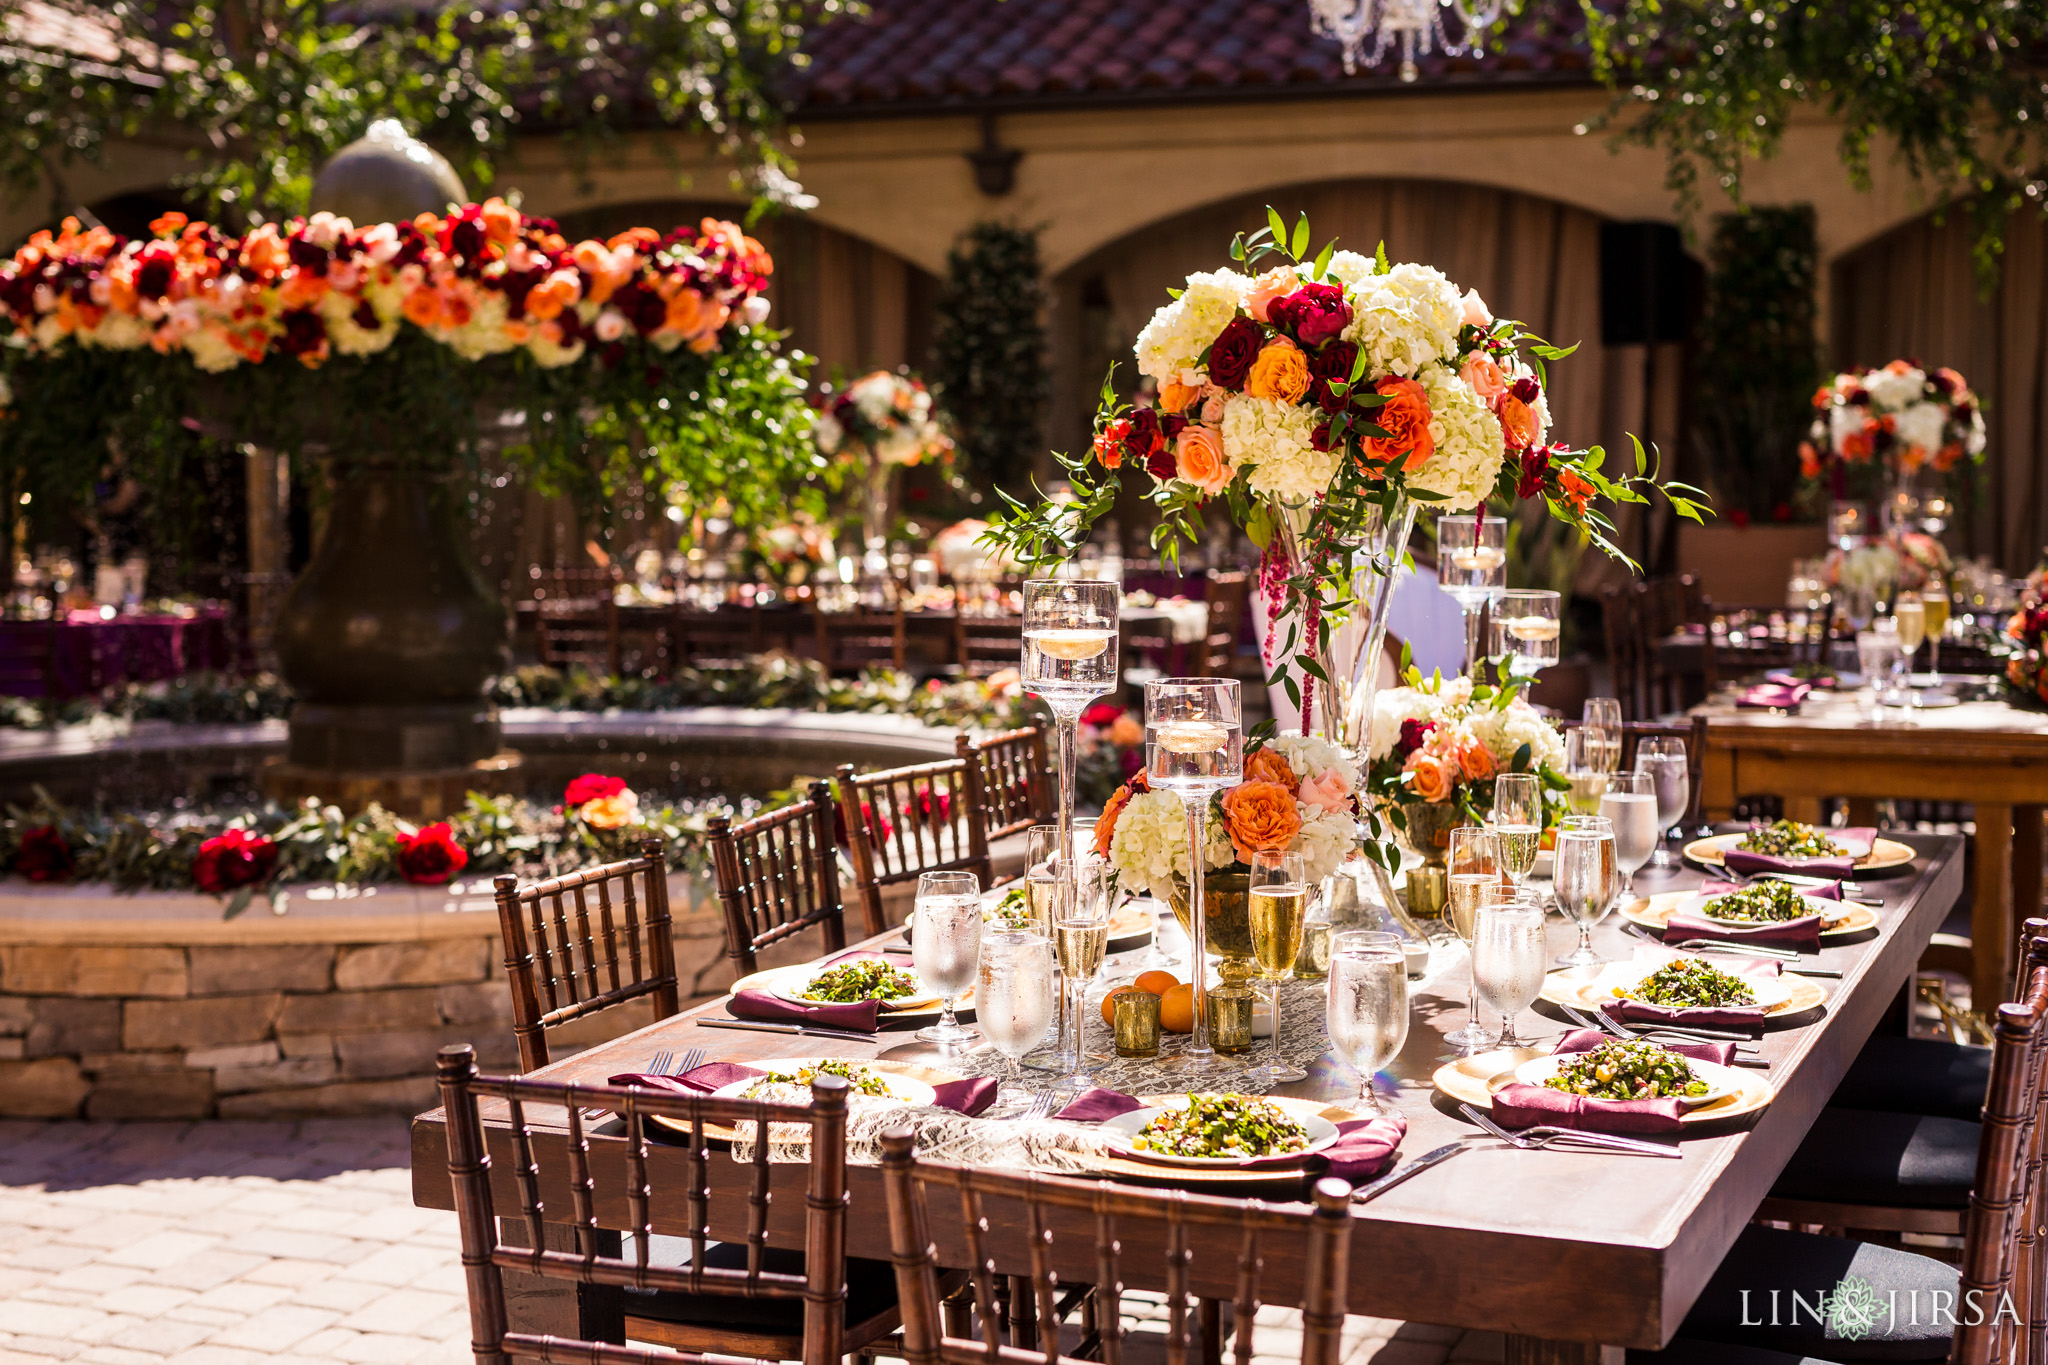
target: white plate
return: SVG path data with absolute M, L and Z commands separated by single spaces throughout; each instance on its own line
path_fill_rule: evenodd
M 868 1066 L 869 1073 L 886 1085 L 895 1101 L 908 1105 L 930 1105 L 935 1099 L 935 1089 L 925 1082 L 875 1066 Z M 794 1075 L 802 1068 L 816 1065 L 827 1060 L 848 1060 L 815 1057 L 811 1058 L 779 1058 L 764 1062 L 762 1066 L 784 1074 Z M 751 1077 L 731 1082 L 713 1092 L 715 1098 L 747 1098 L 746 1090 L 762 1081 L 765 1077 Z M 868 1096 L 864 1098 L 880 1100 L 880 1097 Z
M 859 1003 L 855 1002 L 828 1002 L 812 999 L 802 994 L 819 975 L 831 970 L 830 966 L 796 970 L 771 986 L 771 993 L 790 1002 L 811 1006 L 833 1003 Z M 913 1009 L 938 1003 L 942 997 L 937 993 L 923 990 L 921 980 L 919 993 L 879 1003 L 884 1011 Z M 914 968 L 904 964 L 897 969 L 916 980 L 917 974 Z
M 1708 1092 L 1699 1096 L 1677 1097 L 1685 1106 L 1696 1108 L 1715 1102 L 1740 1090 L 1739 1080 L 1726 1069 L 1710 1063 L 1687 1058 L 1687 1062 L 1697 1077 L 1708 1085 Z M 1577 1054 L 1544 1056 L 1529 1060 L 1516 1067 L 1513 1074 L 1517 1082 L 1540 1086 L 1556 1074 L 1564 1063 Z
M 1743 977 L 1756 997 L 1755 1005 L 1767 1010 L 1787 1002 L 1793 997 L 1789 984 L 1781 977 Z M 1661 963 L 1656 966 L 1642 966 L 1638 964 L 1615 964 L 1610 970 L 1607 996 L 1597 998 L 1620 999 L 1619 991 L 1622 986 L 1632 986 L 1654 972 Z M 1712 958 L 1702 958 L 1725 972 L 1729 970 L 1725 963 L 1714 963 Z M 1619 971 L 1614 968 L 1627 968 L 1633 965 L 1641 968 L 1632 972 Z M 1688 956 L 1681 947 L 1673 951 L 1679 956 Z
M 1335 1142 L 1339 1134 L 1335 1124 L 1320 1116 L 1292 1111 L 1288 1114 L 1306 1130 L 1310 1144 L 1306 1149 L 1279 1157 L 1238 1158 L 1234 1157 L 1186 1157 L 1136 1149 L 1129 1142 L 1158 1115 L 1185 1107 L 1184 1099 L 1178 1103 L 1132 1111 L 1103 1122 L 1101 1128 L 1124 1139 L 1122 1146 L 1124 1154 L 1135 1160 L 1169 1165 L 1208 1169 L 1245 1166 L 1280 1167 L 1305 1158 Z
M 1749 920 L 1728 919 L 1712 913 L 1705 907 L 1731 893 L 1723 892 L 1711 894 L 1698 894 L 1679 905 L 1673 913 L 1697 915 L 1717 923 L 1726 924 L 1733 928 L 1760 928 L 1783 921 L 1760 922 Z M 1822 916 L 1824 925 L 1848 919 L 1851 908 L 1840 901 L 1814 897 L 1801 893 L 1801 898 L 1810 912 Z

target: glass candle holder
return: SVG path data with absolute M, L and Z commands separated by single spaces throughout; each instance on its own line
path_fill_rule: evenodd
M 1145 991 L 1133 989 L 1124 991 L 1116 996 L 1113 1003 L 1113 1024 L 1116 1055 L 1123 1058 L 1152 1057 L 1159 1053 L 1161 1036 L 1160 997 Z
M 1326 919 L 1311 918 L 1304 927 L 1303 941 L 1293 967 L 1293 974 L 1296 980 L 1322 980 L 1327 978 L 1331 946 L 1332 924 Z
M 1250 1050 L 1253 1044 L 1253 1016 L 1255 996 L 1249 988 L 1237 986 L 1213 988 L 1209 993 L 1211 1046 L 1220 1053 L 1240 1053 Z

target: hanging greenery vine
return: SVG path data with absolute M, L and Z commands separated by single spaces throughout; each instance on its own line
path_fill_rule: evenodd
M 931 372 L 938 405 L 953 427 L 958 447 L 971 471 L 999 483 L 1022 483 L 1045 444 L 1040 422 L 1048 388 L 1043 289 L 1037 230 L 986 221 L 971 228 L 950 253 L 947 287 L 937 309 Z

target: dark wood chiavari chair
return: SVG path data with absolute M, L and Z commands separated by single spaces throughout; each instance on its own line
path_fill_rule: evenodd
M 600 676 L 619 672 L 622 645 L 617 605 L 608 598 L 586 601 L 541 600 L 537 604 L 535 624 L 539 662 L 553 668 L 580 667 Z
M 1248 572 L 1211 570 L 1207 576 L 1208 619 L 1205 638 L 1200 654 L 1199 676 L 1228 677 L 1235 675 L 1238 644 L 1243 635 L 1249 610 L 1251 576 Z
M 1053 810 L 1052 777 L 1044 728 L 1033 725 L 972 740 L 964 734 L 956 737 L 956 755 L 970 763 L 978 786 L 976 795 L 982 814 L 985 839 L 990 843 L 1051 821 Z
M 1815 612 L 1778 605 L 1721 604 L 1708 599 L 1703 604 L 1706 623 L 1702 652 L 1702 688 L 1711 694 L 1725 677 L 1734 680 L 1767 671 L 1826 663 L 1831 620 L 1825 610 Z
M 640 844 L 641 856 L 523 885 L 513 876 L 496 877 L 494 884 L 522 1069 L 530 1071 L 549 1064 L 548 1030 L 645 996 L 651 999 L 655 1020 L 678 1013 L 679 999 L 663 844 L 652 838 Z
M 1220 1314 L 1204 1311 L 1190 1286 L 1196 1236 L 1228 1243 L 1237 1252 L 1235 1365 L 1249 1365 L 1268 1252 L 1290 1243 L 1305 1244 L 1304 1261 L 1302 1360 L 1310 1365 L 1335 1365 L 1345 1313 L 1351 1222 L 1349 1185 L 1327 1177 L 1315 1185 L 1312 1213 L 1249 1201 L 1111 1187 L 1102 1182 L 992 1171 L 917 1161 L 908 1127 L 884 1134 L 884 1178 L 903 1327 L 903 1356 L 910 1365 L 1058 1365 L 1084 1359 L 1122 1365 L 1120 1303 L 1123 1255 L 1164 1260 L 1169 1318 L 1165 1355 L 1170 1365 L 1188 1365 L 1197 1319 L 1212 1333 Z M 1012 1282 L 1013 1343 L 1005 1348 L 997 1342 L 996 1278 L 982 1239 L 992 1217 L 1029 1219 L 1031 1274 Z M 944 1236 L 949 1260 L 965 1261 L 985 1341 L 954 1336 L 943 1326 L 933 1233 Z M 1081 1342 L 1070 1357 L 1059 1350 L 1062 1285 L 1054 1260 L 1085 1267 L 1094 1284 Z M 1075 1256 L 1062 1256 L 1054 1228 L 1091 1245 Z M 943 1202 L 944 1214 L 929 1217 L 927 1203 L 934 1194 Z M 1026 1334 L 1043 1339 L 1042 1348 L 1031 1350 Z M 1206 1351 L 1213 1359 L 1219 1346 L 1212 1337 Z
M 806 799 L 733 826 L 727 817 L 712 817 L 706 835 L 712 855 L 714 877 L 724 917 L 729 953 L 739 977 L 754 974 L 760 949 L 820 927 L 827 952 L 843 949 L 846 941 L 835 837 L 837 806 L 827 782 L 812 781 Z M 879 933 L 883 926 L 877 919 L 866 932 Z
M 907 662 L 908 638 L 904 615 L 900 609 L 892 611 L 818 612 L 815 623 L 817 655 L 830 673 L 854 673 L 878 667 L 903 668 Z
M 762 653 L 764 639 L 763 614 L 758 608 L 748 605 L 730 605 L 711 612 L 696 608 L 679 607 L 672 616 L 669 627 L 674 661 L 678 667 L 699 667 L 715 663 L 734 663 L 746 656 Z
M 1620 701 L 1625 719 L 1642 719 L 1646 714 L 1647 703 L 1646 654 L 1648 646 L 1638 629 L 1633 589 L 1610 585 L 1601 595 L 1604 640 L 1614 694 Z
M 847 831 L 853 872 L 868 935 L 882 932 L 886 924 L 883 908 L 883 888 L 909 882 L 928 871 L 963 870 L 977 873 L 984 888 L 991 881 L 991 863 L 976 782 L 970 779 L 970 761 L 954 759 L 857 775 L 852 765 L 842 765 L 837 772 L 837 797 Z
M 437 1074 L 447 1114 L 447 1146 L 478 1362 L 518 1359 L 696 1363 L 706 1355 L 833 1364 L 894 1331 L 899 1319 L 893 1287 L 876 1273 L 884 1263 L 850 1263 L 845 1256 L 847 1083 L 840 1077 L 816 1076 L 808 1106 L 630 1088 L 478 1075 L 472 1050 L 466 1044 L 441 1051 Z M 616 1287 L 620 1307 L 602 1343 L 509 1331 L 505 1271 L 548 1279 Z M 768 1247 L 770 1123 L 808 1128 L 811 1143 L 803 1251 Z M 688 1264 L 657 1264 L 652 1258 L 665 1239 L 654 1231 L 649 1209 L 649 1121 L 657 1117 L 685 1126 L 689 1141 L 657 1148 L 664 1163 L 684 1162 L 691 1214 Z M 704 1132 L 715 1124 L 752 1136 L 746 1240 L 715 1243 L 708 1236 L 712 1161 L 731 1163 L 726 1153 L 713 1154 Z M 617 1189 L 595 1179 L 583 1110 L 614 1111 L 625 1125 L 625 1179 Z M 504 1100 L 511 1127 L 493 1161 L 479 1116 L 478 1100 Z M 567 1203 L 574 1223 L 546 1222 L 547 1212 Z M 624 1347 L 625 1339 L 673 1348 L 682 1355 Z M 633 1233 L 632 1257 L 622 1255 L 622 1230 Z M 526 1245 L 509 1244 L 504 1235 L 522 1230 Z
M 1022 648 L 1022 617 L 1008 612 L 997 614 L 960 611 L 954 617 L 954 662 L 965 676 L 981 678 L 1018 666 Z

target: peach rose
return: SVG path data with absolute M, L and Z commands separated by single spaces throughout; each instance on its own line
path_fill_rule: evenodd
M 1453 750 L 1453 755 L 1465 778 L 1470 781 L 1484 782 L 1495 776 L 1497 766 L 1491 752 L 1477 739 L 1468 738 L 1459 740 Z
M 1261 322 L 1270 322 L 1269 307 L 1275 301 L 1293 293 L 1300 287 L 1301 281 L 1293 267 L 1284 266 L 1271 269 L 1258 276 L 1251 284 L 1245 307 L 1252 317 Z
M 1475 289 L 1468 292 L 1461 301 L 1463 323 L 1485 329 L 1492 327 L 1494 320 L 1493 316 Z
M 1158 405 L 1165 412 L 1176 414 L 1184 412 L 1201 394 L 1200 386 L 1184 384 L 1176 380 L 1169 380 L 1160 386 L 1158 396 Z
M 1532 407 L 1510 393 L 1500 401 L 1499 415 L 1508 444 L 1527 448 L 1542 444 L 1545 434 L 1543 426 Z
M 1246 385 L 1246 392 L 1252 397 L 1297 403 L 1307 392 L 1311 378 L 1307 359 L 1298 347 L 1284 338 L 1275 338 L 1264 347 L 1254 361 Z
M 1212 427 L 1220 427 L 1228 401 L 1229 396 L 1227 392 L 1212 385 L 1206 385 L 1203 391 L 1201 414 L 1201 422 Z
M 1416 380 L 1387 375 L 1377 382 L 1376 391 L 1388 400 L 1367 414 L 1371 421 L 1390 434 L 1385 438 L 1367 437 L 1359 442 L 1364 455 L 1384 463 L 1388 469 L 1399 471 L 1414 470 L 1427 461 L 1434 452 L 1434 440 L 1429 429 L 1432 412 L 1425 391 Z M 1377 476 L 1382 470 L 1367 471 Z
M 637 795 L 630 790 L 624 790 L 612 795 L 597 798 L 585 803 L 580 809 L 580 815 L 587 824 L 600 829 L 616 829 L 626 827 L 637 816 Z
M 1409 756 L 1403 771 L 1409 776 L 1411 788 L 1423 801 L 1439 804 L 1449 799 L 1456 779 L 1452 764 L 1447 759 L 1419 750 Z
M 1254 853 L 1262 849 L 1285 848 L 1300 833 L 1302 822 L 1289 789 L 1274 781 L 1247 781 L 1226 793 L 1222 799 L 1226 827 L 1238 860 L 1249 863 Z
M 1144 727 L 1142 721 L 1128 712 L 1119 715 L 1109 728 L 1108 737 L 1110 744 L 1120 748 L 1134 748 L 1144 743 Z
M 1482 351 L 1473 351 L 1465 360 L 1460 369 L 1460 377 L 1475 390 L 1481 399 L 1491 405 L 1507 392 L 1507 381 L 1500 367 L 1492 358 Z
M 1352 793 L 1343 773 L 1338 768 L 1330 768 L 1300 783 L 1297 799 L 1302 803 L 1331 814 L 1348 813 L 1352 810 Z
M 1202 425 L 1192 425 L 1183 429 L 1176 441 L 1177 474 L 1180 479 L 1197 487 L 1212 496 L 1221 492 L 1230 484 L 1232 473 L 1226 461 L 1220 436 L 1215 430 Z
M 1263 781 L 1277 783 L 1293 791 L 1299 784 L 1299 779 L 1292 769 L 1284 755 L 1274 748 L 1262 747 L 1244 760 L 1243 776 L 1246 781 Z

